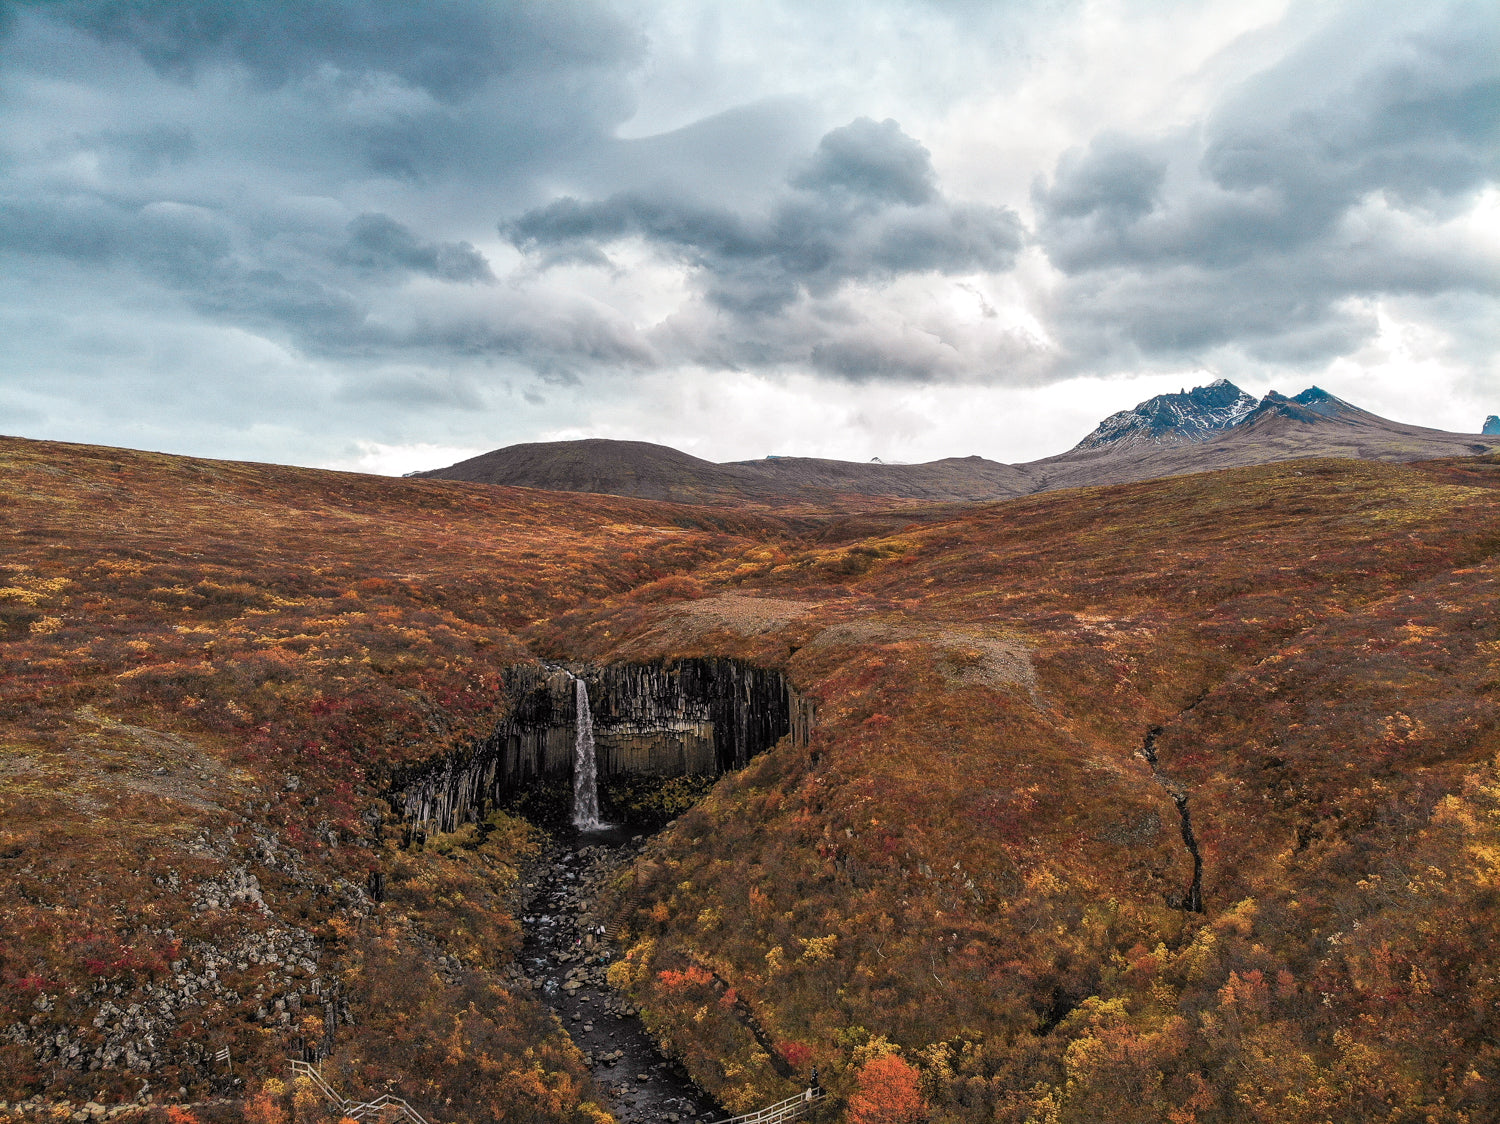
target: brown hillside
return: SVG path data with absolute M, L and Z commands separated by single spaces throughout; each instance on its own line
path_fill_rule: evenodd
M 745 1035 L 704 1031 L 702 996 L 677 981 L 685 963 L 711 967 L 786 1041 L 809 1043 L 836 1085 L 889 1041 L 920 1066 L 938 1119 L 1209 1121 L 1482 1117 L 1498 1086 L 1489 859 L 1500 726 L 1496 596 L 1500 467 L 1494 460 L 1424 470 L 1325 459 L 1019 500 L 853 548 L 772 555 L 717 571 L 733 595 L 655 611 L 618 640 L 624 606 L 583 609 L 534 631 L 543 645 L 605 658 L 683 649 L 735 651 L 785 663 L 819 704 L 819 733 L 810 751 L 780 748 L 676 824 L 643 867 L 658 904 L 638 912 L 631 969 L 619 973 L 708 1082 L 751 1083 L 761 1099 L 779 1087 Z M 1184 800 L 1202 868 L 1199 904 L 1176 797 Z M 761 627 L 744 622 L 755 597 L 778 607 Z
M 1087 444 L 1053 457 L 1009 466 L 976 456 L 912 465 L 861 463 L 801 457 L 779 457 L 715 464 L 666 447 L 642 442 L 595 439 L 510 446 L 448 467 L 417 474 L 429 478 L 639 497 L 687 503 L 857 510 L 878 499 L 893 504 L 991 501 L 1059 489 L 1119 483 L 1312 457 L 1335 457 L 1394 462 L 1477 455 L 1500 449 L 1500 442 L 1478 435 L 1455 434 L 1392 422 L 1313 389 L 1292 400 L 1273 393 L 1238 424 L 1211 438 Z
M 644 442 L 587 439 L 575 441 L 523 444 L 500 449 L 445 468 L 416 474 L 421 477 L 555 490 L 621 495 L 685 503 L 724 505 L 813 506 L 830 509 L 860 509 L 872 498 L 894 501 L 954 502 L 994 500 L 1031 490 L 1018 470 L 977 457 L 948 459 L 919 465 L 890 465 L 792 457 L 770 457 L 762 460 L 714 464 L 667 447 Z
M 382 820 L 384 779 L 400 764 L 469 743 L 492 725 L 500 670 L 528 657 L 513 630 L 556 612 L 652 582 L 781 533 L 770 521 L 629 501 L 210 461 L 0 438 L 0 513 L 8 546 L 0 562 L 0 1102 L 42 1091 L 57 1099 L 131 1102 L 144 1081 L 172 1099 L 245 1090 L 212 1055 L 227 1046 L 241 1080 L 285 1075 L 285 1059 L 333 1031 L 335 1083 L 366 1090 L 394 1081 L 412 1102 L 444 1106 L 441 1121 L 493 1120 L 497 1104 L 523 1119 L 590 1121 L 595 1093 L 578 1052 L 541 1006 L 505 986 L 520 935 L 510 912 L 521 863 L 536 849 L 536 831 L 504 816 L 428 850 L 403 850 L 401 824 Z
M 225 1043 L 252 1089 L 303 1042 L 335 1030 L 330 1072 L 348 1087 L 397 1089 L 440 1123 L 497 1119 L 600 1121 L 597 1090 L 564 1029 L 509 976 L 519 942 L 514 895 L 537 830 L 504 814 L 414 846 L 381 797 L 393 768 L 463 749 L 499 719 L 499 673 L 534 654 L 598 661 L 732 654 L 784 669 L 817 712 L 810 745 L 788 739 L 718 785 L 655 840 L 622 888 L 629 955 L 609 970 L 658 1033 L 726 1106 L 750 1107 L 794 1092 L 744 1021 L 747 1010 L 781 1055 L 817 1064 L 839 1107 L 873 1059 L 895 1053 L 912 1067 L 932 1121 L 1473 1121 L 1500 1103 L 1494 909 L 1500 740 L 1500 458 L 1403 465 L 1337 458 L 1258 466 L 894 515 L 776 518 L 729 509 L 213 462 L 4 439 L 0 503 L 11 548 L 0 562 L 0 1097 L 133 1098 L 143 1079 L 174 1097 L 243 1092 L 211 1059 Z
M 591 492 L 684 503 L 739 497 L 744 500 L 761 498 L 752 481 L 728 466 L 716 465 L 671 448 L 644 442 L 587 439 L 578 441 L 518 444 L 478 456 L 446 468 L 415 474 L 421 477 L 574 492 Z

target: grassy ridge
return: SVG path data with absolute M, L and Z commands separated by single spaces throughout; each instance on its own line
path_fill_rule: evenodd
M 1471 1119 L 1495 1094 L 1493 959 L 1487 852 L 1497 738 L 1496 465 L 1414 469 L 1332 462 L 1304 462 L 999 504 L 873 547 L 860 566 L 822 551 L 720 566 L 703 586 L 748 587 L 813 606 L 783 634 L 740 637 L 743 649 L 781 657 L 819 705 L 820 730 L 810 752 L 782 747 L 679 821 L 644 867 L 659 905 L 638 915 L 637 947 L 622 978 L 705 1075 L 748 1104 L 781 1089 L 764 1055 L 699 989 L 681 982 L 684 963 L 713 968 L 781 1039 L 806 1046 L 834 1086 L 848 1093 L 869 1052 L 897 1044 L 920 1069 L 938 1119 L 1178 1120 Z M 962 643 L 988 630 L 1025 640 L 1036 680 L 989 683 L 971 673 L 986 653 Z M 1180 909 L 1193 870 L 1171 792 L 1186 793 L 1204 866 L 1205 914 Z M 608 608 L 577 611 L 579 636 L 593 637 Z M 1160 780 L 1140 751 L 1156 725 Z
M 646 888 L 616 980 L 726 1104 L 741 1108 L 787 1095 L 745 1012 L 795 1068 L 816 1064 L 836 1094 L 853 1093 L 872 1060 L 895 1052 L 914 1065 L 935 1120 L 1479 1120 L 1496 1098 L 1493 914 L 1500 621 L 1494 607 L 1500 468 L 1493 458 L 1413 466 L 1307 461 L 893 516 L 781 518 L 605 497 L 377 478 L 0 440 L 0 509 L 12 540 L 0 576 L 0 1094 L 133 1095 L 147 1068 L 126 1068 L 149 1036 L 157 1089 L 224 1087 L 210 1049 L 231 1044 L 242 1073 L 271 1074 L 288 1051 L 335 1030 L 334 1076 L 348 1089 L 398 1088 L 441 1119 L 590 1120 L 596 1094 L 573 1047 L 525 996 L 502 986 L 518 940 L 512 903 L 535 833 L 507 816 L 405 852 L 377 796 L 389 768 L 461 745 L 491 724 L 500 670 L 532 652 L 585 659 L 734 654 L 785 668 L 818 712 L 811 746 L 783 744 L 713 790 L 652 844 L 631 881 Z M 1186 796 L 1203 867 L 1204 913 L 1183 909 L 1193 872 L 1174 795 Z M 1154 769 L 1141 747 L 1156 726 Z
M 228 1045 L 240 1073 L 277 1073 L 300 1044 L 322 1040 L 333 1022 L 341 1077 L 355 1090 L 397 1079 L 414 1102 L 444 1106 L 444 1119 L 489 1119 L 496 1104 L 530 1105 L 538 1119 L 573 1119 L 592 1094 L 577 1051 L 532 1005 L 498 986 L 519 938 L 507 904 L 531 841 L 517 822 L 439 852 L 401 853 L 381 819 L 380 786 L 390 767 L 465 743 L 492 725 L 500 670 L 527 655 L 511 630 L 556 611 L 702 564 L 749 526 L 776 534 L 773 524 L 640 504 L 8 440 L 0 442 L 0 502 L 9 541 L 0 577 L 0 1101 L 41 1089 L 76 1100 L 131 1098 L 147 1076 L 159 1091 L 197 1097 L 229 1086 L 211 1053 Z M 383 905 L 368 892 L 375 874 L 385 878 Z

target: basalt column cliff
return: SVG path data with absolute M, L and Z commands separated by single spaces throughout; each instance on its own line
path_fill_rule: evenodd
M 528 665 L 512 669 L 505 677 L 506 715 L 491 735 L 461 755 L 449 755 L 403 771 L 393 782 L 393 804 L 409 823 L 427 825 L 429 830 L 448 831 L 485 815 L 510 793 L 534 781 L 567 777 L 573 769 L 577 711 L 574 677 L 585 683 L 592 713 L 599 778 L 628 773 L 665 777 L 719 773 L 741 767 L 789 733 L 805 741 L 810 723 L 808 705 L 794 693 L 781 672 L 753 666 L 735 659 L 685 659 L 661 664 Z

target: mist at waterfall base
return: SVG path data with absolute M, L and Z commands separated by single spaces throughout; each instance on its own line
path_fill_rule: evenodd
M 573 793 L 573 825 L 582 831 L 596 831 L 607 826 L 600 821 L 599 813 L 596 755 L 591 714 L 586 685 L 583 679 L 575 677 L 576 723 Z

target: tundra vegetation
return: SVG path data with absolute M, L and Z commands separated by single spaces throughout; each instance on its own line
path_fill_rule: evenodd
M 603 1121 L 606 1110 L 577 1049 L 531 993 L 508 986 L 521 937 L 515 916 L 538 829 L 501 811 L 446 835 L 413 839 L 382 799 L 396 769 L 466 746 L 495 724 L 503 669 L 538 656 L 600 662 L 724 654 L 783 669 L 818 716 L 808 743 L 790 738 L 717 784 L 618 797 L 672 816 L 614 890 L 625 928 L 610 980 L 724 1105 L 743 1109 L 789 1096 L 812 1064 L 848 1121 L 1482 1122 L 1500 1101 L 1496 960 L 1500 867 L 1500 457 L 1394 465 L 1315 459 L 964 506 L 834 515 L 685 505 L 426 480 L 396 480 L 0 438 L 0 960 L 0 1101 L 128 1103 L 147 1082 L 162 1120 L 242 1115 L 258 1124 L 310 1124 L 330 1111 L 308 1087 L 285 1081 L 288 1055 L 329 1047 L 325 1076 L 341 1091 L 403 1095 L 435 1121 Z

